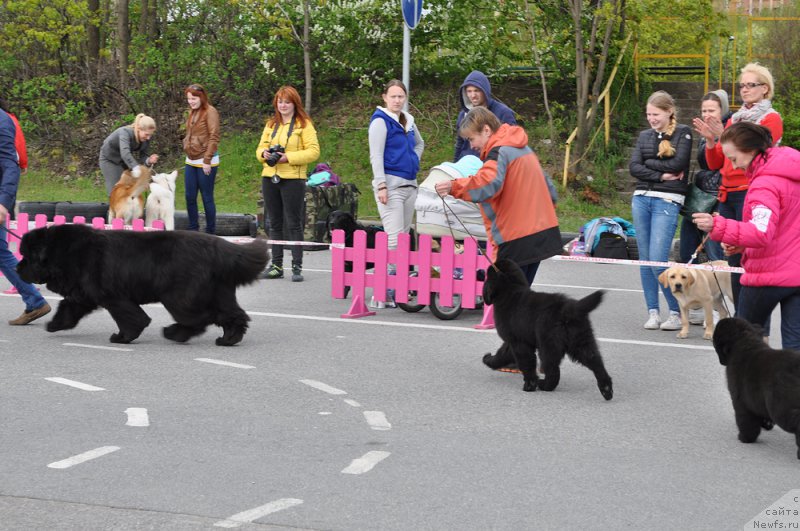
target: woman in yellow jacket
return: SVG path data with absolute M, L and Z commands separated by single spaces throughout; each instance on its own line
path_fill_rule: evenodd
M 262 178 L 262 189 L 265 210 L 264 217 L 269 220 L 269 238 L 275 240 L 303 241 L 303 211 L 308 164 L 317 160 L 321 154 L 316 131 L 310 118 L 304 109 L 297 90 L 290 86 L 281 86 L 273 99 L 274 114 L 267 121 L 255 155 L 263 165 Z M 282 245 L 272 245 L 272 263 L 262 277 L 269 279 L 283 278 L 283 257 L 284 249 Z M 292 246 L 292 282 L 303 281 L 302 270 L 302 246 Z

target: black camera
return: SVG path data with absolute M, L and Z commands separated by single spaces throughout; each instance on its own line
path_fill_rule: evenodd
M 268 155 L 265 159 L 266 164 L 271 167 L 274 167 L 279 161 L 283 153 L 285 153 L 285 147 L 279 145 L 273 146 L 268 149 Z

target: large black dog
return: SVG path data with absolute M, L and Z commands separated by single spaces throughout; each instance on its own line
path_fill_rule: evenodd
M 109 337 L 112 343 L 129 343 L 138 337 L 151 320 L 139 305 L 160 301 L 177 322 L 163 329 L 163 336 L 178 343 L 204 332 L 209 324 L 223 327 L 223 335 L 216 340 L 217 345 L 228 346 L 240 343 L 251 320 L 236 301 L 236 287 L 253 282 L 266 265 L 268 258 L 266 242 L 259 239 L 248 245 L 238 245 L 204 233 L 181 231 L 138 232 L 122 230 L 101 231 L 82 225 L 61 225 L 33 230 L 23 237 L 20 248 L 23 258 L 18 267 L 19 274 L 25 281 L 47 285 L 48 289 L 64 296 L 53 319 L 45 327 L 50 332 L 74 328 L 82 318 L 99 307 L 107 308 L 120 330 Z
M 613 397 L 612 379 L 606 371 L 588 316 L 601 302 L 604 292 L 599 290 L 580 300 L 572 299 L 562 294 L 533 292 L 530 288 L 523 273 L 513 261 L 500 259 L 489 269 L 483 290 L 484 303 L 493 305 L 496 330 L 504 343 L 495 355 L 488 354 L 483 357 L 484 363 L 492 369 L 500 369 L 515 360 L 524 378 L 523 391 L 534 391 L 538 388 L 547 391 L 555 390 L 560 380 L 560 365 L 566 353 L 574 361 L 587 367 L 594 373 L 600 393 L 607 401 Z M 537 351 L 544 379 L 539 382 L 536 369 L 537 360 Z
M 776 424 L 787 432 L 794 434 L 798 448 L 797 456 L 800 460 L 800 353 L 792 350 L 781 350 L 773 349 L 764 343 L 761 329 L 740 318 L 727 318 L 719 321 L 713 335 L 713 343 L 721 364 L 726 367 L 727 382 L 733 405 L 740 441 L 744 443 L 754 443 L 763 428 L 769 430 Z

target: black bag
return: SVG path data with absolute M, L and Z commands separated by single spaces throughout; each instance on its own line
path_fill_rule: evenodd
M 592 256 L 601 258 L 618 259 L 628 259 L 627 242 L 625 238 L 617 234 L 606 232 L 602 232 L 600 237 L 592 252 Z
M 717 194 L 706 192 L 694 184 L 690 184 L 681 211 L 681 215 L 690 219 L 693 213 L 711 213 L 716 205 L 717 201 Z

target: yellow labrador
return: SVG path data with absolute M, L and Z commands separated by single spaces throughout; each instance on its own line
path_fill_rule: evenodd
M 723 302 L 723 295 L 733 300 L 730 276 L 730 272 L 718 272 L 677 266 L 673 266 L 662 272 L 658 278 L 664 287 L 668 287 L 677 300 L 680 306 L 682 327 L 677 337 L 682 339 L 688 337 L 689 325 L 689 310 L 698 307 L 703 307 L 705 315 L 705 324 L 704 339 L 711 340 L 714 332 L 713 309 L 718 310 L 721 319 L 728 317 L 729 313 Z M 708 265 L 717 266 L 728 266 L 726 261 L 713 261 Z

